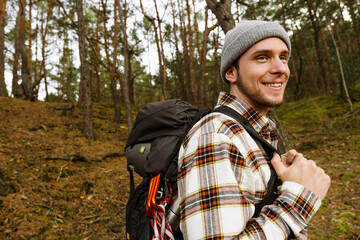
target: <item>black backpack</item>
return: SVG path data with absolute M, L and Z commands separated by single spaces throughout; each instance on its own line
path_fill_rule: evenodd
M 199 109 L 192 105 L 184 101 L 177 99 L 149 103 L 140 109 L 137 116 L 133 127 L 126 144 L 125 149 L 127 160 L 127 164 L 130 175 L 130 196 L 126 208 L 126 229 L 127 239 L 132 240 L 149 240 L 153 238 L 154 233 L 153 224 L 154 213 L 159 210 L 158 206 L 161 205 L 167 208 L 177 191 L 178 152 L 185 136 L 194 124 L 199 121 L 202 117 L 211 112 L 208 108 Z M 228 115 L 234 118 L 244 127 L 257 143 L 262 150 L 266 152 L 271 169 L 271 177 L 268 184 L 269 191 L 261 202 L 255 205 L 255 212 L 254 216 L 258 216 L 263 206 L 274 202 L 277 197 L 277 187 L 280 183 L 275 171 L 272 167 L 270 161 L 274 152 L 278 152 L 269 143 L 260 137 L 247 120 L 234 110 L 225 106 L 221 106 L 213 111 L 220 112 Z M 141 183 L 135 188 L 133 172 L 134 171 L 144 178 Z M 177 229 L 173 229 L 174 239 L 183 239 L 181 232 Z

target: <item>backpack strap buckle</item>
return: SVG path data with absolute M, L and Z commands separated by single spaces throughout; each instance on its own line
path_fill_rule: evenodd
M 161 204 L 165 205 L 169 204 L 172 196 L 172 189 L 171 184 L 167 181 L 165 180 L 166 182 L 164 187 L 159 190 L 161 180 L 164 179 L 164 173 L 160 173 L 154 177 L 150 180 L 150 183 L 148 195 L 146 206 L 146 211 L 148 216 L 150 217 L 154 217 L 156 212 L 160 209 L 159 205 Z M 164 188 L 168 188 L 168 191 L 164 190 Z

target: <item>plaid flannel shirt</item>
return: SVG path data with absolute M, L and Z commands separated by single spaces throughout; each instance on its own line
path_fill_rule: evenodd
M 307 224 L 322 203 L 317 196 L 308 189 L 294 182 L 284 182 L 280 187 L 279 191 L 280 195 L 272 205 L 264 206 L 258 218 L 251 218 L 255 210 L 254 204 L 260 202 L 266 194 L 267 186 L 270 176 L 270 170 L 266 154 L 261 151 L 256 143 L 241 125 L 229 116 L 219 113 L 211 113 L 199 121 L 188 134 L 179 152 L 179 165 L 178 184 L 180 203 L 180 227 L 185 239 L 303 239 L 307 238 Z M 261 136 L 276 147 L 278 138 L 275 132 L 275 124 L 266 117 L 260 114 L 250 106 L 227 93 L 220 93 L 218 105 L 226 105 L 241 113 Z

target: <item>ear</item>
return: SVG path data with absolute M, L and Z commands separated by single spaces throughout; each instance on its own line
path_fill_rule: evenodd
M 225 78 L 231 83 L 236 83 L 237 79 L 237 73 L 238 75 L 236 68 L 234 66 L 230 66 L 226 72 L 225 73 Z

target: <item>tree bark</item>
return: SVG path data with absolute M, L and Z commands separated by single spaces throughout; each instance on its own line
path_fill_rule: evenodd
M 161 42 L 162 42 L 160 19 L 158 15 L 158 26 L 156 26 L 155 19 L 155 18 L 150 16 L 145 12 L 143 7 L 142 0 L 140 0 L 140 4 L 141 10 L 143 14 L 151 23 L 154 29 L 155 35 L 155 41 L 157 49 L 158 54 L 159 68 L 162 86 L 161 85 L 162 93 L 162 100 L 163 100 L 167 99 L 166 84 L 166 67 L 165 62 L 163 62 L 165 59 L 163 50 Z M 157 6 L 156 1 L 154 0 L 155 6 Z M 159 30 L 160 28 L 159 33 L 158 32 L 158 28 Z M 156 8 L 156 13 L 157 11 L 157 7 Z
M 19 0 L 19 10 L 16 22 L 15 31 L 15 49 L 13 67 L 13 77 L 12 88 L 14 97 L 21 98 L 28 100 L 33 101 L 37 100 L 37 96 L 39 85 L 41 80 L 44 75 L 37 76 L 37 79 L 33 80 L 30 74 L 29 63 L 29 55 L 25 45 L 25 26 L 26 22 L 25 18 L 26 0 Z M 21 84 L 18 83 L 19 79 L 17 72 L 19 68 L 19 59 L 21 56 Z M 48 16 L 52 9 L 50 6 Z M 45 68 L 43 64 L 42 63 L 42 67 Z
M 183 9 L 182 9 L 180 4 L 180 0 L 177 1 L 177 2 L 179 10 L 180 31 L 180 33 L 183 49 L 183 56 L 185 63 L 185 71 L 186 81 L 185 86 L 186 84 L 188 94 L 188 98 L 186 98 L 186 100 L 193 103 L 194 101 L 195 103 L 194 96 L 191 91 L 190 82 L 190 65 L 188 59 L 189 52 L 188 48 L 188 44 L 186 36 L 186 31 L 185 22 L 183 14 Z
M 220 91 L 222 79 L 221 81 L 220 76 L 219 70 L 220 68 L 220 59 L 218 55 L 219 43 L 219 36 L 220 30 L 218 30 L 217 34 L 214 34 L 214 38 L 213 40 L 215 44 L 214 53 L 214 64 L 213 73 L 215 77 L 214 78 L 214 83 L 213 87 L 214 91 L 212 91 L 212 97 L 211 106 L 213 109 L 216 105 L 217 101 L 217 95 Z
M 302 80 L 302 76 L 303 60 L 300 53 L 298 45 L 296 41 L 296 39 L 293 34 L 293 48 L 296 52 L 298 56 L 298 58 L 300 62 L 299 66 L 299 70 L 296 69 L 296 67 L 295 63 L 292 64 L 293 68 L 293 71 L 298 72 L 297 75 L 296 81 L 296 85 L 294 89 L 293 94 L 296 101 L 302 97 L 303 97 L 303 90 L 301 87 L 303 81 Z M 293 56 L 290 58 L 294 59 L 294 53 Z
M 158 25 L 160 40 L 160 47 L 162 62 L 161 66 L 162 76 L 162 86 L 163 100 L 166 100 L 167 98 L 167 79 L 166 66 L 166 62 L 164 50 L 163 41 L 162 31 L 161 24 L 162 20 L 160 18 L 157 6 L 156 0 L 154 0 L 155 10 L 156 10 L 156 14 Z
M 180 98 L 186 100 L 188 100 L 187 90 L 184 79 L 184 73 L 182 69 L 184 68 L 183 63 L 180 51 L 178 46 L 179 44 L 179 40 L 177 34 L 177 26 L 175 22 L 175 16 L 176 18 L 175 11 L 175 3 L 171 0 L 170 4 L 171 4 L 172 13 L 173 21 L 173 31 L 175 43 L 174 48 L 175 46 L 176 56 L 176 63 L 177 67 L 176 70 L 176 74 L 180 84 Z
M 91 140 L 95 139 L 93 124 L 92 111 L 92 103 L 90 83 L 89 70 L 90 70 L 89 65 L 87 58 L 86 41 L 86 35 L 85 24 L 83 16 L 83 4 L 82 0 L 76 0 L 76 10 L 78 18 L 78 28 L 79 48 L 79 52 L 81 65 L 80 69 L 81 75 L 81 81 L 83 89 L 83 107 L 84 133 L 86 138 Z
M 293 57 L 291 57 L 290 59 L 291 67 L 292 65 L 294 75 L 297 88 L 298 89 L 300 82 L 300 81 L 296 68 L 295 62 Z M 286 25 L 286 13 L 284 4 L 283 0 L 280 1 L 281 7 L 282 23 L 282 25 L 286 31 L 288 31 Z M 293 38 L 294 40 L 295 42 L 295 38 Z
M 127 7 L 126 0 L 125 0 L 124 5 L 123 3 L 124 8 L 121 8 L 119 1 L 120 0 L 115 0 L 115 3 L 118 7 L 119 15 L 123 37 L 123 43 L 124 65 L 124 77 L 122 78 L 121 85 L 123 98 L 125 103 L 126 113 L 126 120 L 128 128 L 129 133 L 130 133 L 133 125 L 132 118 L 131 107 L 131 103 L 129 93 L 129 84 L 128 84 L 131 80 L 131 59 L 128 41 L 127 33 L 126 31 L 127 27 L 126 22 L 127 24 Z
M 111 93 L 114 105 L 114 122 L 119 123 L 120 123 L 121 111 L 119 94 L 117 88 L 117 83 L 116 76 L 117 78 L 116 69 L 116 62 L 114 62 L 110 59 L 110 55 L 108 49 L 108 38 L 106 26 L 106 20 L 103 21 L 104 27 L 104 44 L 107 61 L 109 66 L 108 66 L 110 73 L 110 83 Z M 114 47 L 115 45 L 114 51 L 113 58 L 116 59 L 117 52 L 117 26 L 114 30 Z M 102 0 L 102 4 L 104 15 L 105 19 L 106 17 L 106 3 Z M 117 24 L 116 20 L 113 22 Z M 115 10 L 115 15 L 116 13 L 116 8 Z
M 206 89 L 205 84 L 206 86 L 205 79 L 205 75 L 207 59 L 206 57 L 207 53 L 207 48 L 208 38 L 211 31 L 215 29 L 218 25 L 218 22 L 214 25 L 209 28 L 207 23 L 208 17 L 208 7 L 206 7 L 205 12 L 205 28 L 203 36 L 202 49 L 201 48 L 200 66 L 200 70 L 199 91 L 199 95 L 198 104 L 201 108 L 206 106 Z
M 31 80 L 29 73 L 28 62 L 28 56 L 25 44 L 25 26 L 26 22 L 25 18 L 25 14 L 26 4 L 27 6 L 26 0 L 20 0 L 20 9 L 19 7 L 20 14 L 20 18 L 19 39 L 19 45 L 18 45 L 21 58 L 21 69 L 22 79 L 21 86 L 23 90 L 25 100 L 29 100 L 34 101 L 35 99 L 34 100 L 33 88 Z
M 348 90 L 346 82 L 342 65 L 342 63 L 339 51 L 335 40 L 332 25 L 331 27 L 331 22 L 329 22 L 330 34 L 335 48 L 340 72 L 341 76 L 341 80 L 340 84 L 343 88 L 345 93 L 345 99 L 348 101 L 350 109 L 350 113 L 353 113 L 353 106 Z
M 19 83 L 18 84 L 19 78 L 18 74 L 20 53 L 21 31 L 20 26 L 22 21 L 25 21 L 25 18 L 22 17 L 22 13 L 21 13 L 23 10 L 22 5 L 20 0 L 19 2 L 19 8 L 15 26 L 15 39 L 14 54 L 12 74 L 13 75 L 12 84 L 12 93 L 14 97 L 18 98 L 22 98 L 24 94 L 22 89 Z
M 6 0 L 2 0 L 1 2 L 0 0 L 0 96 L 6 97 L 8 96 L 8 92 L 6 87 L 5 78 L 5 64 L 4 45 L 5 35 L 4 30 L 5 26 L 6 6 Z
M 320 28 L 319 23 L 316 21 L 315 16 L 313 10 L 312 4 L 313 4 L 311 0 L 306 0 L 308 9 L 309 16 L 313 27 L 314 32 L 315 48 L 318 61 L 320 69 L 320 76 L 322 88 L 322 92 L 325 93 L 329 92 L 328 91 L 328 86 L 326 80 L 326 73 L 323 60 L 324 59 L 321 52 L 319 44 L 319 40 Z
M 306 77 L 306 81 L 314 83 L 313 85 L 316 89 L 316 90 L 320 92 L 321 88 L 321 80 L 316 78 L 318 78 L 317 70 L 316 72 L 315 68 L 315 64 L 312 59 L 314 59 L 313 58 L 310 53 L 307 46 L 307 42 L 303 36 L 301 31 L 299 30 L 297 26 L 295 26 L 297 34 L 298 37 L 299 35 L 300 41 L 300 48 L 304 51 L 306 58 L 306 62 L 310 70 L 310 74 Z
M 28 50 L 27 54 L 28 58 L 27 61 L 29 72 L 29 79 L 32 79 L 32 26 L 31 28 L 32 22 L 32 0 L 29 0 L 29 10 L 28 27 Z
M 189 78 L 190 82 L 188 82 L 189 88 L 189 93 L 191 94 L 192 104 L 196 105 L 197 107 L 198 103 L 197 92 L 197 87 L 195 83 L 195 78 L 194 59 L 193 38 L 192 28 L 191 23 L 191 16 L 189 0 L 186 0 L 186 4 L 187 20 L 188 20 L 187 25 L 187 35 L 188 49 L 188 53 L 185 57 L 189 66 Z
M 276 124 L 276 127 L 277 133 L 280 139 L 279 140 L 277 148 L 278 149 L 280 153 L 285 153 L 289 151 L 291 149 L 293 149 L 293 147 L 291 143 L 285 130 L 280 122 L 275 110 L 271 109 L 268 113 L 267 116 L 273 120 Z
M 360 48 L 360 20 L 358 14 L 357 12 L 356 14 L 356 7 L 359 13 L 360 11 L 360 9 L 358 1 L 354 0 L 347 0 L 346 3 L 348 9 L 352 22 L 355 40 L 353 42 L 355 52 L 359 50 Z
M 231 12 L 231 7 L 232 1 L 230 0 L 223 0 L 219 2 L 216 0 L 206 0 L 207 5 L 209 8 L 215 15 L 218 20 L 221 27 L 225 33 L 231 29 L 235 26 L 235 22 L 233 18 L 233 16 Z
M 117 67 L 116 65 L 117 61 L 118 37 L 118 31 L 117 12 L 117 5 L 115 0 L 114 5 L 114 28 L 113 33 L 114 31 L 113 42 L 113 57 L 111 67 L 111 83 L 113 91 L 116 91 L 116 96 L 117 94 L 117 89 L 116 87 L 117 83 L 117 79 L 121 76 L 117 76 L 116 71 Z M 114 122 L 119 124 L 121 122 L 120 116 L 121 118 L 120 111 L 120 104 L 119 107 L 118 105 L 119 111 L 116 111 L 114 117 Z
M 100 102 L 101 100 L 101 82 L 99 70 L 99 61 L 97 57 L 94 57 L 94 67 L 96 79 L 95 88 L 95 100 L 96 102 Z M 95 55 L 99 55 L 99 41 L 100 43 L 99 34 L 100 16 L 100 14 L 97 15 L 96 29 L 96 33 L 95 50 L 96 51 Z

